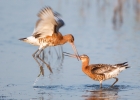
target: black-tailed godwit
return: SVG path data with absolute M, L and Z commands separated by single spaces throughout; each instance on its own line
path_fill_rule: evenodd
M 109 64 L 90 64 L 89 66 L 89 62 L 90 58 L 86 55 L 82 55 L 81 54 L 80 59 L 82 62 L 82 71 L 88 76 L 92 79 L 96 81 L 99 81 L 100 83 L 100 88 L 102 88 L 102 83 L 103 81 L 109 79 L 114 78 L 117 80 L 110 86 L 113 87 L 114 85 L 118 80 L 118 79 L 117 77 L 120 72 L 128 68 L 129 68 L 127 62 L 116 64 L 113 65 Z M 75 58 L 76 56 L 69 53 L 64 52 L 64 55 L 67 56 L 73 57 Z
M 42 51 L 47 47 L 49 46 L 53 46 L 62 45 L 68 42 L 69 43 L 71 44 L 77 58 L 78 60 L 79 58 L 79 57 L 78 53 L 74 44 L 74 36 L 72 34 L 68 34 L 63 36 L 59 31 L 59 27 L 60 28 L 65 25 L 64 24 L 63 20 L 59 18 L 60 16 L 60 14 L 56 12 L 54 12 L 50 7 L 46 7 L 42 9 L 38 14 L 39 19 L 38 20 L 36 23 L 36 25 L 34 31 L 32 35 L 28 37 L 19 39 L 20 40 L 21 40 L 27 43 L 34 45 L 39 46 L 39 47 L 35 53 L 33 53 L 33 57 L 40 67 L 42 67 L 38 60 L 37 59 L 37 58 L 42 61 L 42 62 L 46 64 L 46 65 L 50 71 L 51 73 L 52 71 L 52 70 L 50 66 L 42 59 L 39 56 Z

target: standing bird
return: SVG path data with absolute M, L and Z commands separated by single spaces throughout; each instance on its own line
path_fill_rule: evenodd
M 103 81 L 109 79 L 114 78 L 117 80 L 110 86 L 113 87 L 114 85 L 118 80 L 118 79 L 117 77 L 120 72 L 128 68 L 129 68 L 127 62 L 116 64 L 112 65 L 108 64 L 90 64 L 89 66 L 89 62 L 90 58 L 86 55 L 82 55 L 81 54 L 80 59 L 82 62 L 82 71 L 88 76 L 92 79 L 96 81 L 99 81 L 100 83 L 100 88 L 102 88 L 102 83 Z M 74 58 L 77 56 L 64 52 L 64 55 L 67 56 L 74 57 Z
M 65 25 L 64 24 L 63 20 L 59 18 L 60 16 L 60 14 L 56 12 L 54 12 L 50 7 L 46 7 L 42 9 L 38 14 L 39 19 L 38 20 L 36 23 L 36 24 L 33 34 L 30 36 L 25 38 L 21 38 L 18 40 L 20 40 L 33 45 L 39 46 L 39 47 L 36 52 L 32 54 L 33 57 L 40 67 L 40 68 L 42 67 L 38 60 L 37 59 L 37 58 L 42 61 L 42 62 L 46 64 L 46 65 L 52 74 L 52 70 L 51 68 L 44 60 L 39 57 L 41 53 L 45 48 L 49 46 L 53 46 L 62 45 L 68 42 L 71 44 L 77 58 L 78 60 L 79 58 L 77 57 L 79 57 L 78 53 L 74 44 L 74 38 L 72 34 L 68 34 L 63 36 L 59 31 L 59 27 L 60 28 Z

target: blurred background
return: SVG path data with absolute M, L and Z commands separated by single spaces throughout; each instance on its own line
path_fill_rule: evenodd
M 0 99 L 5 100 L 9 99 L 14 100 L 26 99 L 35 100 L 67 100 L 71 99 L 76 100 L 116 100 L 139 100 L 140 86 L 139 87 L 140 77 L 140 67 L 139 63 L 140 55 L 139 51 L 140 49 L 140 0 L 0 0 Z M 81 62 L 76 59 L 65 57 L 64 58 L 62 66 L 58 66 L 56 62 L 52 66 L 54 72 L 51 76 L 48 70 L 44 65 L 45 75 L 46 76 L 37 78 L 37 76 L 39 73 L 39 68 L 37 64 L 32 57 L 32 55 L 38 47 L 36 47 L 18 40 L 20 38 L 26 37 L 31 35 L 33 31 L 36 22 L 38 18 L 37 14 L 43 6 L 50 6 L 55 11 L 61 14 L 61 18 L 65 21 L 65 26 L 60 29 L 60 31 L 63 35 L 68 34 L 73 34 L 75 38 L 75 44 L 80 55 L 87 54 L 90 58 L 90 63 L 92 64 L 101 63 L 114 64 L 123 62 L 128 61 L 130 68 L 124 71 L 118 76 L 119 80 L 115 85 L 117 89 L 113 90 L 108 90 L 96 92 L 96 90 L 99 90 L 99 82 L 92 80 L 82 72 L 81 67 Z M 63 45 L 63 51 L 73 53 L 71 45 L 67 43 L 68 44 Z M 108 87 L 115 81 L 113 79 L 103 82 L 103 87 Z M 54 56 L 56 54 L 51 47 L 51 50 Z M 46 53 L 48 52 L 48 48 L 46 48 Z M 51 57 L 50 54 L 46 56 Z M 54 63 L 56 59 L 53 58 Z

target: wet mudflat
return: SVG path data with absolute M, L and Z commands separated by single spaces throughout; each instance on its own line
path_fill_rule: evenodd
M 124 100 L 139 100 L 140 96 L 140 84 L 139 86 L 140 80 L 140 61 L 139 63 L 140 55 L 140 33 L 140 4 L 139 0 L 108 0 L 104 1 L 100 0 L 82 0 L 78 1 L 72 0 L 58 0 L 54 1 L 44 0 L 28 1 L 18 0 L 20 1 L 14 0 L 10 1 L 8 0 L 0 1 L 0 14 L 1 12 L 0 20 L 0 38 L 1 36 L 0 43 L 0 100 L 57 100 Z M 78 50 L 79 54 L 87 54 L 90 58 L 90 64 L 102 63 L 113 64 L 128 61 L 130 68 L 124 71 L 118 76 L 119 80 L 112 89 L 108 87 L 116 80 L 112 79 L 103 82 L 103 89 L 99 89 L 99 82 L 92 80 L 83 73 L 81 69 L 81 62 L 74 58 L 64 57 L 63 61 L 62 66 L 59 65 L 60 61 L 55 58 L 56 53 L 53 48 L 47 48 L 45 51 L 47 60 L 50 60 L 51 66 L 53 70 L 53 74 L 50 74 L 48 70 L 45 65 L 44 68 L 45 76 L 37 77 L 39 73 L 39 68 L 37 64 L 32 57 L 33 52 L 35 52 L 38 47 L 32 46 L 28 44 L 22 42 L 17 39 L 28 36 L 32 34 L 37 18 L 36 14 L 45 5 L 52 7 L 56 11 L 60 13 L 66 25 L 59 30 L 63 35 L 70 33 L 74 35 L 75 39 L 75 44 Z M 73 53 L 71 46 L 68 44 L 63 45 L 63 51 Z M 60 47 L 56 47 L 57 50 Z M 48 52 L 51 51 L 51 54 Z

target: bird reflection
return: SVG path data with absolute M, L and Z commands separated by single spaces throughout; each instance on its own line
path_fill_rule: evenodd
M 86 100 L 117 100 L 118 96 L 118 90 L 114 89 L 116 90 L 112 89 L 113 90 L 109 89 L 102 89 L 100 90 L 88 91 L 89 94 L 87 95 L 81 96 L 86 98 L 84 99 Z
M 62 70 L 62 65 L 64 58 L 63 53 L 62 55 L 63 49 L 61 45 L 60 46 L 54 47 L 49 47 L 49 50 L 47 51 L 43 50 L 40 57 L 42 57 L 40 58 L 47 62 L 49 66 L 54 65 L 52 66 L 56 66 L 54 67 L 58 70 L 56 71 L 60 71 L 61 68 Z M 45 67 L 44 63 L 40 62 L 41 63 L 40 72 L 38 76 L 39 78 L 41 75 L 44 76 L 44 65 Z M 50 58 L 52 59 L 48 59 L 48 56 L 52 56 Z M 52 54 L 55 53 L 56 55 L 56 56 Z M 55 61 L 54 59 L 55 57 Z M 49 53 L 46 53 L 47 52 Z
M 140 22 L 140 0 L 136 0 L 135 7 L 136 19 L 136 21 Z
M 119 25 L 120 26 L 121 26 L 123 22 L 123 5 L 125 1 L 126 0 L 116 0 L 119 2 L 117 2 L 115 7 L 114 8 L 113 21 L 112 20 L 114 27 L 114 29 L 117 29 Z
M 42 66 L 40 68 L 40 72 L 38 76 L 39 77 L 41 75 L 45 76 L 44 75 L 44 70 L 43 66 L 44 68 L 44 63 L 42 63 Z M 41 57 L 44 61 L 45 59 L 45 51 L 43 50 L 41 55 L 42 55 Z

